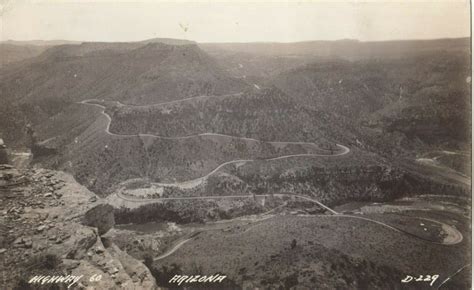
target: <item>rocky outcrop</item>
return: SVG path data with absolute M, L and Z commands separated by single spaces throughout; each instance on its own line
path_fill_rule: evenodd
M 98 229 L 99 235 L 105 234 L 107 231 L 113 227 L 115 223 L 114 214 L 114 210 L 112 206 L 107 204 L 100 204 L 91 209 L 86 212 L 84 216 L 83 223 L 85 225 L 94 227 Z
M 139 286 L 139 289 L 153 289 L 155 284 L 155 280 L 150 271 L 143 263 L 137 260 L 121 250 L 116 245 L 112 244 L 108 249 L 108 250 L 112 257 L 117 260 L 120 261 L 123 266 L 123 268 L 127 274 L 131 279 L 132 283 L 131 284 L 136 287 Z
M 31 286 L 27 281 L 37 275 L 58 275 L 58 274 L 83 276 L 74 286 L 83 289 L 155 289 L 155 281 L 145 265 L 124 253 L 109 241 L 106 247 L 100 236 L 114 225 L 113 214 L 108 206 L 95 205 L 100 202 L 97 196 L 75 182 L 71 175 L 60 172 L 41 169 L 18 170 L 8 165 L 1 165 L 0 170 L 0 228 L 2 234 L 0 238 L 0 270 L 8 279 L 1 280 L 2 289 L 24 289 Z M 96 281 L 89 280 L 92 276 L 101 277 Z M 82 220 L 87 220 L 90 225 L 82 224 Z M 59 284 L 59 288 L 63 289 L 64 284 Z M 83 218 L 87 211 L 87 218 Z
M 97 238 L 94 244 L 88 250 L 85 258 L 81 259 L 77 267 L 72 272 L 73 275 L 83 275 L 89 279 L 82 279 L 79 286 L 86 288 L 90 287 L 96 289 L 98 288 L 103 289 L 156 289 L 155 280 L 150 272 L 143 263 L 131 257 L 122 251 L 112 243 L 106 247 L 100 238 Z M 100 277 L 100 281 L 92 281 L 88 277 Z

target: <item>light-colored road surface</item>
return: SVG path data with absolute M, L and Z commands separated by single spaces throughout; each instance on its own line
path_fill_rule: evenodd
M 380 221 L 375 220 L 362 216 L 341 214 L 333 210 L 316 200 L 305 196 L 288 194 L 276 194 L 273 196 L 291 196 L 308 200 L 316 203 L 333 214 L 334 215 L 319 215 L 316 217 L 335 218 L 349 218 L 362 220 L 377 224 L 393 231 L 420 239 L 426 242 L 443 245 L 454 245 L 460 243 L 463 239 L 462 234 L 454 228 L 450 226 L 448 226 L 451 230 L 447 232 L 448 236 L 452 236 L 452 238 L 446 239 L 442 242 L 435 242 L 405 231 Z M 214 196 L 192 197 L 180 197 L 168 198 L 150 199 L 144 201 L 155 202 L 159 200 L 181 200 L 210 199 L 233 198 L 243 198 L 254 197 L 251 195 L 235 195 L 231 196 Z M 197 232 L 190 237 L 176 243 L 173 247 L 154 259 L 154 261 L 160 260 L 169 256 L 175 252 L 185 244 L 190 241 L 201 232 Z M 440 284 L 438 288 L 445 283 L 451 278 L 463 270 L 467 266 L 464 266 Z M 129 201 L 143 201 L 145 200 L 127 198 L 118 194 L 119 198 L 125 198 Z M 445 224 L 431 219 L 425 219 L 443 225 L 443 230 L 446 230 Z M 257 197 L 265 197 L 271 195 L 265 194 L 263 195 L 254 195 Z M 269 210 L 271 211 L 261 214 L 264 215 L 268 214 L 274 210 Z M 243 232 L 244 233 L 254 226 L 252 226 Z
M 174 253 L 177 250 L 183 245 L 189 241 L 190 241 L 194 238 L 192 237 L 190 238 L 188 238 L 177 243 L 170 249 L 161 255 L 157 257 L 156 257 L 152 260 L 157 261 L 163 259 Z
M 438 162 L 436 159 L 440 157 L 439 155 L 438 157 L 432 158 L 420 158 L 416 159 L 417 162 L 423 164 L 428 167 L 430 167 L 437 170 L 438 173 L 455 180 L 466 185 L 470 186 L 471 184 L 471 178 L 463 173 L 455 170 Z M 443 151 L 446 152 L 450 152 L 448 151 Z M 465 158 L 469 158 L 471 157 L 467 157 Z
M 278 144 L 288 144 L 303 145 L 307 145 L 315 147 L 318 149 L 321 149 L 312 142 L 305 142 L 283 141 L 264 141 L 252 138 L 215 133 L 208 132 L 197 134 L 182 136 L 173 137 L 157 135 L 153 134 L 142 133 L 132 134 L 117 134 L 110 131 L 110 127 L 112 120 L 111 116 L 105 112 L 106 107 L 102 105 L 90 102 L 95 100 L 86 100 L 78 103 L 98 107 L 102 109 L 101 114 L 107 118 L 107 123 L 105 131 L 108 135 L 122 137 L 128 137 L 145 136 L 169 140 L 177 140 L 208 136 L 238 139 L 257 142 L 261 143 Z M 337 145 L 341 148 L 348 151 L 336 154 L 330 156 L 335 156 L 347 154 L 350 150 L 346 147 L 342 145 Z M 183 100 L 179 100 L 179 102 L 185 101 L 190 99 L 185 99 Z M 321 154 L 320 156 L 327 156 L 327 155 Z M 155 106 L 163 104 L 155 104 Z
M 435 223 L 441 226 L 442 230 L 444 231 L 447 236 L 445 237 L 443 243 L 441 244 L 450 245 L 454 245 L 460 243 L 463 239 L 463 235 L 455 228 L 447 224 L 428 218 L 418 217 L 414 217 L 421 220 L 431 221 L 429 222 Z
M 235 93 L 223 95 L 208 95 L 198 96 L 177 100 L 171 101 L 152 104 L 141 105 L 131 104 L 125 104 L 119 101 L 113 101 L 120 106 L 135 107 L 142 107 L 159 106 L 170 105 L 179 103 L 183 102 L 199 100 L 203 99 L 222 98 L 238 96 L 240 96 L 244 94 L 241 92 L 239 93 Z M 93 99 L 90 99 L 85 101 L 99 101 L 101 100 Z
M 463 240 L 463 236 L 458 230 L 453 227 L 443 223 L 431 219 L 419 218 L 420 219 L 424 219 L 438 224 L 442 226 L 443 231 L 448 235 L 446 239 L 443 240 L 443 242 L 437 242 L 426 239 L 421 237 L 417 235 L 403 230 L 380 221 L 365 217 L 356 215 L 337 214 L 339 215 L 325 215 L 324 217 L 350 218 L 358 219 L 368 221 L 382 226 L 397 232 L 412 236 L 425 241 L 436 244 L 445 245 L 455 245 L 459 243 Z
M 182 189 L 189 189 L 197 186 L 201 184 L 211 176 L 221 169 L 227 165 L 238 163 L 244 164 L 256 161 L 269 161 L 280 160 L 289 158 L 302 157 L 306 157 L 310 158 L 317 157 L 331 157 L 344 155 L 350 152 L 350 149 L 343 145 L 337 144 L 338 147 L 342 149 L 340 152 L 332 155 L 322 154 L 297 154 L 281 156 L 272 158 L 252 159 L 246 159 L 232 160 L 221 164 L 207 174 L 201 177 L 196 178 L 191 180 L 179 182 L 165 183 L 159 183 L 157 182 L 151 183 L 158 186 L 169 187 L 178 187 Z
M 144 198 L 146 199 L 139 198 L 127 197 L 120 193 L 116 193 L 118 198 L 131 202 L 136 202 L 145 204 L 162 201 L 179 200 L 192 200 L 215 199 L 253 198 L 254 197 L 269 197 L 273 196 L 278 197 L 283 197 L 283 196 L 299 198 L 315 203 L 329 212 L 334 215 L 322 215 L 322 217 L 327 217 L 350 218 L 363 220 L 377 224 L 394 231 L 419 238 L 432 243 L 446 245 L 454 245 L 462 242 L 463 236 L 457 229 L 444 223 L 432 219 L 422 218 L 417 219 L 427 220 L 440 225 L 447 236 L 442 242 L 431 241 L 388 224 L 386 223 L 362 216 L 342 214 L 334 210 L 315 199 L 306 196 L 294 194 L 278 194 L 240 195 L 216 196 L 205 196 L 183 197 L 150 198 Z
M 155 185 L 167 187 L 178 187 L 182 189 L 187 189 L 195 187 L 201 184 L 209 177 L 225 166 L 230 164 L 241 163 L 247 163 L 257 161 L 269 161 L 280 160 L 289 158 L 302 157 L 312 158 L 317 157 L 334 157 L 344 155 L 349 153 L 350 149 L 344 145 L 336 144 L 339 150 L 336 154 L 311 154 L 313 153 L 287 155 L 269 158 L 255 159 L 243 159 L 227 161 L 219 165 L 210 172 L 203 176 L 190 180 L 178 182 L 166 183 L 151 183 Z M 171 137 L 148 134 L 118 134 L 110 132 L 110 127 L 112 120 L 111 116 L 105 112 L 106 107 L 98 104 L 90 103 L 89 102 L 94 100 L 86 100 L 79 103 L 86 105 L 95 106 L 102 109 L 101 113 L 107 118 L 107 122 L 105 130 L 106 134 L 113 136 L 124 137 L 130 137 L 145 136 L 169 140 L 179 140 L 200 137 L 219 137 L 237 139 L 263 143 L 276 144 L 286 144 L 305 145 L 309 145 L 319 149 L 314 143 L 310 142 L 277 141 L 262 141 L 258 139 L 212 133 L 204 133 L 192 135 L 175 137 Z M 179 101 L 185 101 L 187 99 Z
M 115 194 L 119 198 L 131 202 L 136 202 L 145 204 L 157 202 L 161 201 L 180 200 L 192 200 L 215 199 L 231 199 L 242 198 L 265 197 L 269 197 L 273 196 L 277 197 L 281 197 L 285 196 L 299 198 L 307 200 L 317 204 L 321 207 L 325 209 L 333 214 L 339 214 L 339 213 L 328 207 L 317 200 L 311 198 L 306 196 L 293 194 L 269 194 L 247 195 L 237 195 L 215 196 L 202 196 L 180 197 L 175 197 L 153 198 L 135 198 L 123 195 L 123 194 L 119 192 Z
M 273 144 L 286 144 L 309 145 L 313 146 L 317 148 L 316 144 L 309 142 L 287 142 L 279 141 L 267 142 L 252 138 L 243 137 L 212 133 L 204 133 L 192 135 L 175 137 L 171 137 L 148 134 L 117 134 L 110 132 L 110 127 L 112 119 L 105 111 L 105 107 L 99 104 L 89 103 L 92 99 L 80 102 L 82 104 L 96 106 L 102 109 L 102 114 L 108 119 L 105 131 L 106 133 L 113 136 L 128 137 L 144 136 L 172 140 L 176 140 L 200 137 L 218 137 L 238 139 L 257 142 L 261 142 Z M 223 199 L 261 197 L 267 197 L 271 194 L 255 195 L 210 196 L 154 198 L 144 199 L 125 196 L 121 193 L 116 193 L 118 198 L 131 202 L 136 202 L 145 204 L 162 201 L 175 200 Z M 374 223 L 394 231 L 404 234 L 417 237 L 429 242 L 435 243 L 382 222 L 361 216 L 349 215 L 342 215 L 318 201 L 307 196 L 288 194 L 276 194 L 273 196 L 292 196 L 314 202 L 334 215 L 324 215 L 327 217 L 348 218 L 359 219 Z M 213 170 L 204 176 L 188 181 L 169 183 L 153 183 L 154 185 L 187 188 L 191 188 L 200 184 L 217 171 L 227 165 L 237 163 L 245 163 L 257 161 L 254 159 L 247 159 L 243 160 L 234 160 L 222 163 Z M 288 155 L 264 159 L 257 159 L 260 161 L 267 161 L 278 160 L 297 157 L 328 157 L 345 155 L 349 153 L 350 149 L 343 145 L 337 144 L 340 150 L 335 154 L 330 155 L 326 154 L 300 154 Z M 463 238 L 462 234 L 453 227 L 431 220 L 434 222 L 441 224 L 443 228 L 447 233 L 449 238 L 442 243 L 437 244 L 453 245 L 461 242 Z M 195 237 L 190 237 L 179 242 L 163 254 L 155 258 L 154 261 L 160 260 L 167 257 L 172 254 L 187 242 L 191 241 Z M 203 96 L 174 101 L 150 105 L 127 105 L 117 102 L 121 106 L 131 106 L 135 107 L 156 106 L 174 104 L 187 101 L 206 98 L 210 98 L 213 96 Z M 239 94 L 233 94 L 228 96 L 234 96 Z

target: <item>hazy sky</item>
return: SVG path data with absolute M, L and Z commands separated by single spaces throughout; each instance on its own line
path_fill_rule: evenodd
M 1 8 L 1 39 L 28 40 L 36 39 L 51 40 L 56 39 L 98 41 L 132 41 L 158 37 L 181 38 L 204 42 L 234 42 L 271 41 L 286 42 L 312 40 L 358 39 L 364 40 L 413 39 L 425 39 L 469 36 L 470 31 L 469 14 L 470 9 L 469 1 L 440 1 L 422 2 L 406 1 L 405 3 L 384 1 L 356 2 L 323 2 L 263 3 L 255 4 L 230 2 L 169 3 L 135 0 L 134 3 L 121 1 L 57 1 L 18 1 L 0 0 Z

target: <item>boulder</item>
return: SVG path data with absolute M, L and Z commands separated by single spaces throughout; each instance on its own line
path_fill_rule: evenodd
M 46 225 L 40 225 L 37 229 L 36 228 L 37 232 L 41 232 L 46 229 Z
M 83 220 L 83 224 L 89 226 L 97 228 L 99 235 L 105 234 L 107 231 L 115 225 L 114 210 L 112 206 L 107 204 L 100 204 L 87 211 L 84 216 Z

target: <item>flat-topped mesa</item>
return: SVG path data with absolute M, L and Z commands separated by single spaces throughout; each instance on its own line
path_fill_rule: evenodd
M 183 39 L 165 38 L 151 38 L 153 39 L 149 39 L 138 42 L 141 43 L 160 43 L 165 44 L 178 46 L 181 45 L 187 45 L 198 44 L 194 41 L 187 40 Z

